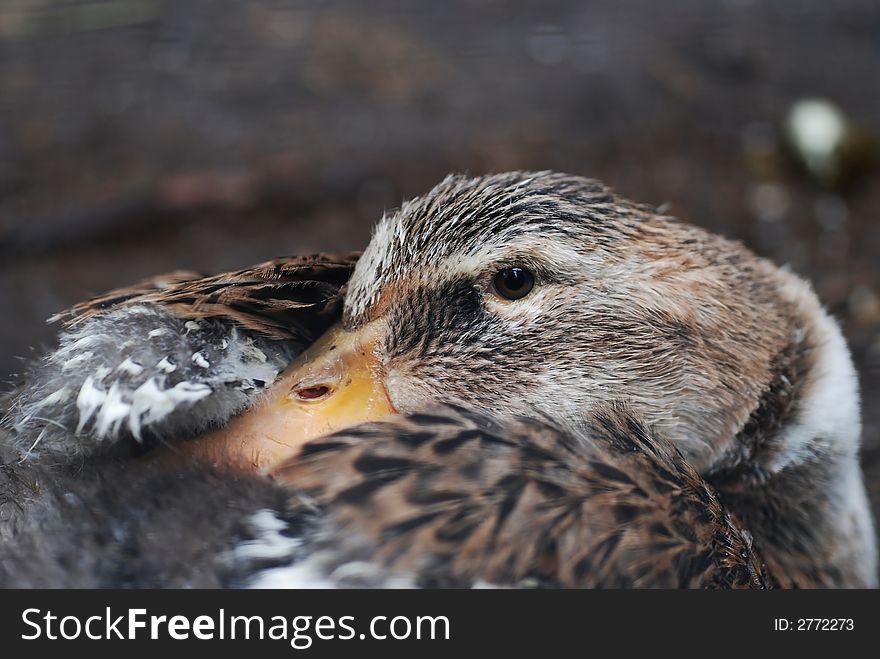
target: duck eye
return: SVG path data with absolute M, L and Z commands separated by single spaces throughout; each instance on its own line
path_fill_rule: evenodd
M 490 291 L 503 298 L 509 300 L 517 300 L 522 298 L 529 294 L 533 288 L 535 282 L 534 275 L 528 270 L 518 267 L 510 267 L 499 271 L 493 279 Z

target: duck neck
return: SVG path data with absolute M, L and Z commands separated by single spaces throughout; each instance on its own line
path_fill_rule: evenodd
M 861 432 L 857 381 L 847 347 L 836 324 L 823 313 L 808 329 L 799 328 L 772 364 L 773 376 L 747 422 L 735 438 L 734 449 L 705 476 L 715 486 L 728 509 L 753 536 L 768 565 L 784 586 L 866 587 L 877 586 L 876 546 L 873 525 L 857 456 Z

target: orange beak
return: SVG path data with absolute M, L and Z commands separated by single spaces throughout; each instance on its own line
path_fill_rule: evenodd
M 354 333 L 346 332 L 337 324 L 329 330 L 291 364 L 254 407 L 233 419 L 221 429 L 175 446 L 177 455 L 194 456 L 219 466 L 266 473 L 297 453 L 303 444 L 312 439 L 356 424 L 380 419 L 395 412 L 382 382 L 380 365 L 375 357 L 376 333 L 369 327 Z

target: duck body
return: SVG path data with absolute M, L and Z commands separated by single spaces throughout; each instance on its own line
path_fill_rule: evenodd
M 319 310 L 323 328 L 341 316 L 340 352 L 360 352 L 396 412 L 411 417 L 443 401 L 485 416 L 516 434 L 520 418 L 551 419 L 556 432 L 581 441 L 587 455 L 596 450 L 596 418 L 622 404 L 638 428 L 683 457 L 704 486 L 744 538 L 751 538 L 771 581 L 786 586 L 852 587 L 877 585 L 875 536 L 858 462 L 860 431 L 859 400 L 854 368 L 837 324 L 827 315 L 806 282 L 734 243 L 617 197 L 599 182 L 548 172 L 517 172 L 475 178 L 451 177 L 380 221 L 362 257 L 330 262 L 331 280 L 311 270 L 280 290 L 266 283 L 271 264 L 238 273 L 138 288 L 75 307 L 61 341 L 63 356 L 50 355 L 13 404 L 10 418 L 19 450 L 29 456 L 82 456 L 140 434 L 175 443 L 226 422 L 246 408 L 260 409 L 261 392 L 242 393 L 242 382 L 265 381 L 252 369 L 267 369 L 266 384 L 321 330 L 311 321 L 309 334 L 295 329 Z M 124 345 L 143 346 L 153 328 L 135 317 L 156 314 L 181 328 L 174 334 L 180 361 L 192 362 L 181 381 L 206 393 L 203 399 L 182 401 L 161 418 L 123 397 L 124 411 L 115 403 L 120 391 L 138 392 Z M 77 342 L 105 334 L 123 348 L 114 361 L 102 362 L 100 383 L 88 369 L 63 368 L 89 350 Z M 207 323 L 211 346 L 232 356 L 253 345 L 267 358 L 256 363 L 204 354 L 198 332 L 185 332 L 192 321 Z M 295 464 L 313 464 L 296 450 L 272 473 L 298 492 L 309 479 Z M 635 568 L 614 583 L 699 585 L 700 579 L 641 576 Z M 309 374 L 308 392 L 334 390 L 313 374 L 333 371 L 343 358 L 321 356 Z M 607 464 L 646 491 L 640 462 L 619 465 L 602 451 L 594 463 Z M 531 283 L 523 296 L 499 294 L 498 276 L 516 271 Z M 615 580 L 598 569 L 577 583 L 603 585 Z M 322 294 L 303 302 L 303 280 L 317 281 Z M 453 481 L 455 469 L 436 453 L 433 465 Z M 408 535 L 426 557 L 433 545 Z M 169 347 L 136 362 L 160 362 Z M 129 317 L 131 340 L 105 329 L 122 331 Z M 334 519 L 344 503 L 330 498 Z M 393 543 L 372 545 L 376 556 Z M 473 574 L 497 576 L 491 569 L 475 569 Z M 278 311 L 301 313 L 278 321 Z M 681 489 L 663 505 L 676 506 Z M 404 430 L 393 424 L 384 428 L 391 435 Z M 268 388 L 291 385 L 280 377 Z M 528 517 L 523 517 L 521 532 L 528 535 Z M 264 305 L 267 287 L 275 303 Z M 226 436 L 221 451 L 237 440 Z M 500 581 L 515 583 L 512 571 Z
M 623 409 L 612 408 L 592 416 L 585 432 L 577 439 L 545 421 L 523 420 L 502 424 L 477 412 L 446 406 L 385 422 L 362 425 L 307 444 L 301 456 L 278 469 L 274 482 L 248 474 L 234 476 L 197 463 L 172 470 L 105 459 L 87 463 L 79 473 L 50 479 L 41 499 L 19 523 L 18 540 L 0 553 L 0 587 L 635 587 L 770 588 L 776 583 L 751 546 L 751 537 L 736 526 L 713 492 L 672 446 L 655 436 Z

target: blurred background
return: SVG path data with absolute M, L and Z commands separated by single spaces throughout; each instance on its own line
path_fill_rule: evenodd
M 426 190 L 451 170 L 478 173 L 523 168 L 549 168 L 601 178 L 620 192 L 731 237 L 809 277 L 829 310 L 842 322 L 853 350 L 864 392 L 866 460 L 875 502 L 880 500 L 880 176 L 876 161 L 880 124 L 880 4 L 873 0 L 578 1 L 472 0 L 401 2 L 342 0 L 1 0 L 0 19 L 0 380 L 14 381 L 23 359 L 51 344 L 56 329 L 45 324 L 48 315 L 86 297 L 168 269 L 225 270 L 286 254 L 362 248 L 382 211 Z

